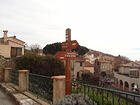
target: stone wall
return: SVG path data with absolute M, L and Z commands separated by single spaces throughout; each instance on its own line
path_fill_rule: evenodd
M 15 65 L 12 59 L 6 59 L 2 56 L 0 54 L 0 81 L 4 80 L 3 79 L 3 71 L 5 67 L 10 67 L 14 69 L 15 67 Z

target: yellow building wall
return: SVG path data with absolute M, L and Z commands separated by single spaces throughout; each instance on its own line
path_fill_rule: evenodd
M 22 48 L 22 55 L 24 55 L 24 46 L 13 42 L 9 42 L 9 45 L 12 47 L 18 47 Z
M 11 47 L 18 47 L 22 48 L 22 55 L 24 55 L 24 45 L 25 44 L 21 45 L 17 43 L 11 42 L 10 41 L 8 45 L 0 44 L 0 55 L 4 56 L 6 58 L 10 58 L 11 56 Z
M 6 58 L 10 58 L 11 52 L 11 47 L 8 45 L 0 45 L 0 55 L 4 56 Z

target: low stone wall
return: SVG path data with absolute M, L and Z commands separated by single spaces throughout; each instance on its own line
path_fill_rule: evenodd
M 7 59 L 0 55 L 0 64 L 1 68 L 10 67 L 15 68 L 15 64 L 13 60 L 14 59 Z
M 14 59 L 6 59 L 2 56 L 0 54 L 0 81 L 3 81 L 4 77 L 4 68 L 6 67 L 10 67 L 14 69 L 15 68 L 15 64 L 13 60 Z
M 0 81 L 3 81 L 3 73 L 4 75 L 1 65 L 0 67 Z

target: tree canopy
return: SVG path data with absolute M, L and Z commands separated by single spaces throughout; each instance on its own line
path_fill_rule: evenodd
M 76 49 L 73 50 L 76 51 L 78 54 L 83 56 L 83 55 L 89 51 L 89 49 L 83 46 L 78 45 Z
M 61 51 L 61 43 L 60 42 L 56 42 L 58 43 L 48 44 L 43 48 L 43 53 L 47 55 L 47 54 L 51 54 L 54 55 L 59 51 Z
M 56 42 L 58 43 L 48 44 L 43 48 L 43 53 L 46 54 L 50 54 L 55 55 L 58 51 L 62 51 L 61 47 L 61 43 L 60 42 Z M 76 49 L 72 50 L 75 51 L 80 55 L 83 55 L 89 51 L 89 49 L 83 46 L 78 45 Z
M 37 44 L 34 44 L 30 45 L 30 50 L 35 53 L 39 53 L 39 51 L 41 48 L 41 46 L 40 45 L 36 43 Z

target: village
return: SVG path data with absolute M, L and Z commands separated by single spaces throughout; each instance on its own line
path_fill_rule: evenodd
M 81 82 L 88 85 L 88 91 L 90 91 L 89 85 L 97 86 L 96 88 L 100 87 L 110 89 L 116 90 L 125 92 L 134 95 L 134 94 L 139 96 L 140 92 L 140 61 L 133 61 L 126 57 L 121 55 L 115 56 L 98 51 L 93 50 L 79 45 L 78 41 L 74 40 L 71 40 L 71 30 L 69 27 L 66 31 L 66 41 L 61 43 L 55 43 L 47 45 L 42 49 L 36 44 L 27 49 L 25 45 L 26 42 L 19 39 L 15 36 L 11 36 L 8 34 L 8 30 L 3 30 L 3 35 L 0 39 L 0 68 L 1 66 L 0 73 L 0 81 L 10 82 L 19 86 L 20 91 L 26 91 L 28 90 L 32 93 L 37 94 L 37 96 L 43 97 L 52 101 L 53 97 L 53 102 L 58 100 L 64 97 L 64 95 L 69 95 L 74 92 L 82 92 L 82 87 Z M 52 86 L 51 82 L 49 82 L 52 77 L 54 82 L 52 88 L 53 90 L 53 96 L 52 94 L 46 95 L 51 85 Z M 136 103 L 139 103 L 139 97 L 134 96 Z M 129 100 L 131 105 L 132 98 L 126 95 Z M 27 80 L 27 76 L 29 71 L 29 80 Z M 41 85 L 37 84 L 39 81 L 42 82 Z M 95 103 L 100 103 L 97 99 Z M 127 97 L 121 96 L 121 97 L 125 99 Z M 14 70 L 19 70 L 19 75 L 18 72 Z M 101 103 L 105 102 L 102 99 Z M 80 81 L 78 82 L 71 82 L 73 81 Z M 56 81 L 60 79 L 62 81 Z M 25 73 L 26 74 L 22 74 L 22 72 Z M 104 92 L 102 94 L 106 95 Z M 115 101 L 110 101 L 112 103 Z M 8 70 L 14 71 L 12 72 Z M 41 90 L 37 89 L 41 88 Z M 42 93 L 45 92 L 45 94 Z M 38 77 L 41 76 L 43 77 Z M 108 90 L 103 90 L 106 91 Z M 97 93 L 98 95 L 98 90 Z

